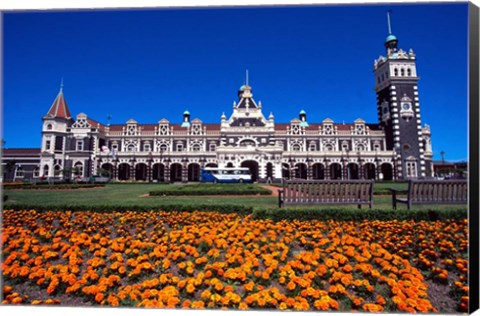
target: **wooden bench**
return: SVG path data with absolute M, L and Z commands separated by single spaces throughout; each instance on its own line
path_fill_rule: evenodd
M 466 204 L 468 200 L 467 180 L 409 180 L 408 186 L 408 190 L 399 190 L 390 188 L 392 195 L 392 205 L 393 209 L 397 209 L 397 203 L 402 203 L 407 204 L 407 208 L 410 209 L 413 204 Z M 398 194 L 404 195 L 399 198 Z
M 305 205 L 328 204 L 357 204 L 359 209 L 364 204 L 368 204 L 371 209 L 373 205 L 373 180 L 307 180 L 296 179 L 292 180 L 283 180 L 283 189 L 279 190 L 279 207 L 290 205 Z

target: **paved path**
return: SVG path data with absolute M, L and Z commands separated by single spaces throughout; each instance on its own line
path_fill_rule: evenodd
M 263 187 L 272 191 L 272 196 L 278 196 L 278 190 L 282 188 L 274 186 L 266 185 L 260 185 Z

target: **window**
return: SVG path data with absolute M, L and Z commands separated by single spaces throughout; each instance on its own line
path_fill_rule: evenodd
M 309 146 L 309 151 L 316 151 L 316 144 L 315 143 L 311 143 Z
M 401 68 L 401 76 L 405 76 L 405 72 L 404 68 Z
M 48 139 L 45 143 L 45 150 L 50 150 L 51 146 L 51 141 L 49 140 Z
M 48 175 L 49 177 L 49 169 L 48 165 L 45 165 L 43 169 L 43 176 L 47 177 Z
M 183 151 L 183 144 L 177 144 L 177 151 L 179 152 Z
M 20 166 L 19 166 L 16 168 L 15 177 L 20 178 L 20 177 L 24 177 L 24 171 L 22 167 Z
M 136 151 L 135 150 L 135 145 L 133 144 L 129 144 L 127 147 L 127 151 L 130 152 Z
M 360 144 L 359 144 L 356 146 L 358 152 L 359 151 L 364 151 L 365 149 L 364 145 Z
M 417 176 L 416 163 L 417 162 L 411 161 L 406 163 L 407 171 L 407 177 L 411 177 L 409 178 L 415 177 Z
M 212 153 L 213 152 L 216 150 L 216 144 L 211 144 L 209 145 L 209 149 Z
M 38 167 L 36 167 L 33 172 L 33 177 L 39 177 L 40 175 L 40 168 Z
M 324 146 L 326 151 L 333 151 L 333 146 L 331 144 L 327 144 Z
M 83 164 L 81 162 L 77 162 L 76 164 L 75 162 L 73 173 L 75 176 L 82 177 L 83 175 Z
M 407 75 L 410 76 L 411 76 L 411 70 L 409 67 L 407 70 Z
M 301 149 L 300 145 L 298 144 L 293 144 L 292 147 L 292 151 L 300 151 Z
M 150 143 L 145 143 L 144 146 L 144 151 L 148 152 L 151 151 L 151 147 Z
M 398 70 L 396 67 L 394 70 L 394 76 L 398 76 Z
M 166 144 L 161 144 L 160 147 L 160 152 L 166 152 L 168 149 L 168 145 Z
M 84 145 L 84 144 L 83 140 L 77 140 L 76 143 L 76 151 L 83 151 Z
M 192 151 L 196 152 L 201 150 L 201 148 L 200 144 L 194 144 L 192 147 Z
M 349 150 L 349 146 L 348 143 L 344 142 L 343 144 L 342 142 L 342 150 L 347 151 Z
M 52 124 L 48 124 L 47 126 L 47 130 L 52 130 L 53 126 L 52 128 Z

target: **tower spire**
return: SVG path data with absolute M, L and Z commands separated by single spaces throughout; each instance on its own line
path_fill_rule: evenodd
M 393 11 L 389 10 L 387 12 L 387 16 L 388 30 L 388 34 L 390 35 L 392 34 L 391 27 L 391 21 L 390 16 L 392 12 Z
M 244 83 L 248 86 L 249 85 L 248 80 L 248 69 L 246 69 L 246 83 Z
M 60 92 L 63 92 L 64 80 L 62 76 L 61 81 L 60 88 Z

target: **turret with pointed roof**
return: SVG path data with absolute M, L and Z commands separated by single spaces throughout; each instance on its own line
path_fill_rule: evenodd
M 52 118 L 58 118 L 71 119 L 71 115 L 64 97 L 63 92 L 63 83 L 62 83 L 58 94 L 45 117 Z

